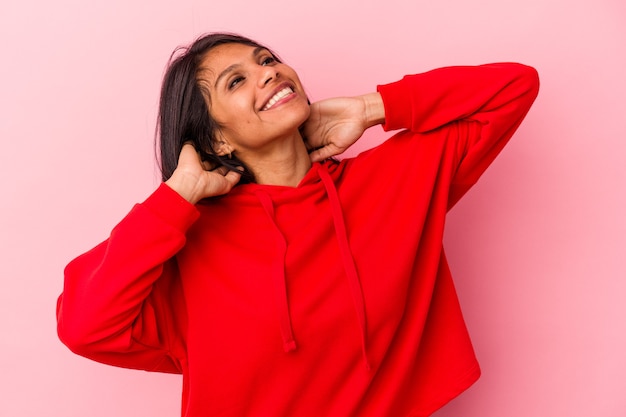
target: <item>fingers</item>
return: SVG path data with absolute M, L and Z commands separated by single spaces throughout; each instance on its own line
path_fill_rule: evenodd
M 206 161 L 206 160 L 201 162 L 202 166 L 205 171 L 209 171 L 213 169 L 214 169 L 214 163 L 213 165 L 210 161 Z
M 230 186 L 228 191 L 238 183 L 241 177 L 241 174 L 235 171 L 228 171 L 224 177 L 229 186 Z
M 205 170 L 221 174 L 221 175 L 225 175 L 228 173 L 229 169 L 224 166 L 220 165 L 218 166 L 215 164 L 207 161 L 203 161 L 203 166 L 205 166 Z
M 224 194 L 230 192 L 235 185 L 240 181 L 241 173 L 236 171 L 232 171 L 228 168 L 218 163 L 201 159 L 201 155 L 190 142 L 186 142 L 183 146 L 180 153 L 178 166 L 170 179 L 167 181 L 168 185 L 180 194 L 186 199 L 194 204 L 201 199 Z
M 310 153 L 311 162 L 320 162 L 333 156 L 340 154 L 342 150 L 332 143 L 328 145 L 318 149 Z
M 232 170 L 224 166 L 217 166 L 206 173 L 210 176 L 213 176 L 215 179 L 215 175 L 218 175 L 228 184 L 228 189 L 226 192 L 230 191 L 231 188 L 238 183 L 241 177 L 241 172 L 235 171 L 237 170 Z
M 212 189 L 207 192 L 207 196 L 216 196 L 226 194 L 230 192 L 233 188 L 239 181 L 241 177 L 240 173 L 233 171 L 228 171 L 224 174 L 223 174 L 217 170 L 211 171 L 211 175 L 220 175 L 219 180 L 214 176 L 213 180 L 210 184 Z
M 208 160 L 201 160 L 201 156 L 199 152 L 197 152 L 195 147 L 190 142 L 186 142 L 183 146 L 183 148 L 181 151 L 181 157 L 185 152 L 184 158 L 189 161 L 193 158 L 198 161 L 202 167 L 202 169 L 208 173 L 214 173 L 227 178 L 228 183 L 234 181 L 235 185 L 239 180 L 241 176 L 240 173 L 231 170 L 225 166 L 216 163 Z M 232 171 L 233 175 L 229 175 Z
M 182 147 L 181 150 L 179 157 L 179 161 L 187 160 L 190 158 L 195 155 L 197 156 L 197 152 L 195 148 L 191 142 L 185 142 Z

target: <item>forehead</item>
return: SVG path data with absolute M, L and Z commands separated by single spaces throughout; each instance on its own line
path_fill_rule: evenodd
M 233 66 L 240 65 L 253 58 L 258 53 L 259 47 L 251 46 L 238 43 L 228 43 L 216 47 L 207 52 L 202 59 L 201 67 L 206 76 L 213 80 L 223 71 Z M 259 49 L 265 50 L 263 47 Z

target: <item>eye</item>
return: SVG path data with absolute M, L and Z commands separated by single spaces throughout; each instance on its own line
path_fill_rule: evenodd
M 263 58 L 261 62 L 261 65 L 266 66 L 272 64 L 276 62 L 276 59 L 272 56 L 268 56 L 264 58 Z
M 244 80 L 244 77 L 238 76 L 234 78 L 229 82 L 228 87 L 229 90 L 234 88 L 240 83 Z

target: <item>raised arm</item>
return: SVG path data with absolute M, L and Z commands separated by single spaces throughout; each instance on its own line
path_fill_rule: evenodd
M 74 352 L 98 361 L 119 366 L 171 372 L 180 372 L 177 361 L 172 353 L 176 348 L 173 344 L 185 323 L 185 312 L 176 263 L 173 258 L 183 247 L 186 241 L 185 233 L 199 215 L 193 204 L 204 198 L 225 194 L 239 181 L 240 174 L 202 161 L 192 145 L 185 144 L 180 154 L 177 167 L 170 179 L 159 187 L 144 203 L 136 205 L 131 211 L 113 230 L 109 239 L 71 262 L 65 269 L 65 286 L 57 305 L 58 334 L 61 340 Z
M 172 354 L 173 335 L 184 322 L 184 307 L 175 304 L 181 301 L 176 264 L 170 259 L 185 245 L 185 232 L 198 216 L 197 209 L 164 184 L 143 203 L 136 205 L 131 211 L 113 230 L 109 239 L 72 261 L 65 269 L 64 291 L 58 299 L 57 310 L 58 332 L 60 339 L 74 352 L 98 361 L 118 366 L 169 372 L 181 372 Z M 173 310 L 178 310 L 175 317 Z
M 480 122 L 484 127 L 480 146 L 465 155 L 466 165 L 473 165 L 473 159 L 481 159 L 497 149 L 489 149 L 494 144 L 499 143 L 501 148 L 519 124 L 537 95 L 538 87 L 538 73 L 531 67 L 513 63 L 501 63 L 478 66 L 445 67 L 419 74 L 409 75 L 396 82 L 378 86 L 376 93 L 370 93 L 359 96 L 326 99 L 312 104 L 310 117 L 305 124 L 303 131 L 312 150 L 311 159 L 315 162 L 342 153 L 357 140 L 367 128 L 382 123 L 385 130 L 408 129 L 417 133 L 425 133 L 459 120 Z M 464 168 L 459 171 L 461 177 L 473 175 Z
M 451 185 L 449 207 L 453 205 L 477 180 L 502 149 L 518 127 L 537 96 L 539 85 L 538 74 L 534 68 L 517 63 L 499 63 L 479 66 L 446 67 L 419 74 L 407 76 L 399 81 L 378 87 L 385 106 L 384 130 L 407 129 L 417 133 L 424 133 L 451 126 L 455 123 L 457 146 L 456 171 Z

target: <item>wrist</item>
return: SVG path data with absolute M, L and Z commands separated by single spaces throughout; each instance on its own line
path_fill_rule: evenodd
M 365 106 L 364 122 L 367 128 L 371 127 L 378 124 L 384 124 L 385 120 L 385 112 L 384 105 L 381 94 L 377 92 L 369 93 L 361 96 L 364 102 Z
M 201 198 L 198 197 L 198 180 L 191 175 L 175 171 L 169 179 L 164 183 L 168 186 L 191 204 L 196 204 Z

